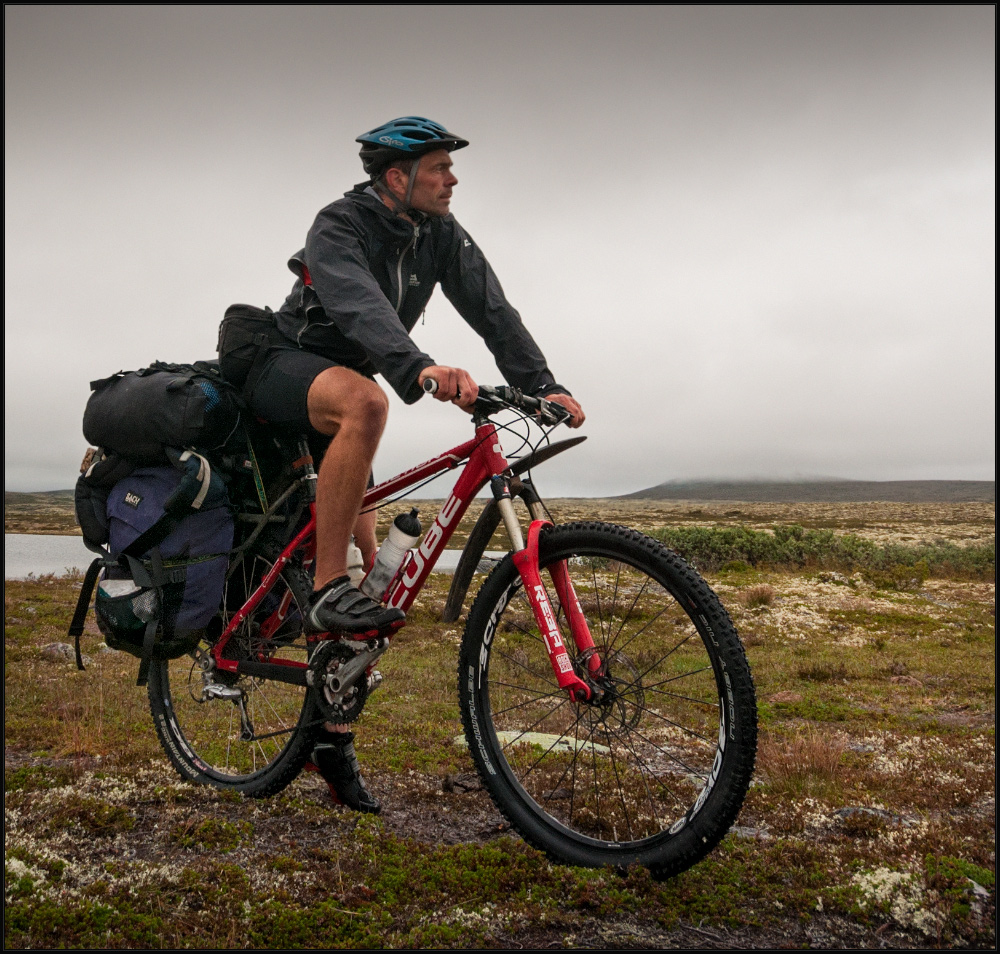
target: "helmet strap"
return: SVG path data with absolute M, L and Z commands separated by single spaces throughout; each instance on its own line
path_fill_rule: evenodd
M 385 180 L 384 172 L 372 181 L 372 185 L 380 195 L 387 199 L 396 215 L 405 215 L 416 214 L 422 219 L 424 215 L 411 207 L 411 199 L 417 171 L 422 157 L 418 156 L 413 160 L 408 177 L 408 184 L 405 196 L 402 200 L 394 193 Z
M 404 204 L 406 211 L 411 210 L 411 198 L 417 174 L 422 157 L 418 155 L 412 163 L 408 178 L 408 184 Z

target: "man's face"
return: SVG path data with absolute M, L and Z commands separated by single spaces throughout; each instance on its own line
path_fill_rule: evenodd
M 428 215 L 443 216 L 448 214 L 453 188 L 459 180 L 451 173 L 452 163 L 449 152 L 445 148 L 424 154 L 419 163 L 411 196 L 412 207 Z

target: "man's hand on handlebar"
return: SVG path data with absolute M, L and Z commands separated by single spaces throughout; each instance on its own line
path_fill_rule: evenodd
M 425 383 L 428 379 L 436 381 L 437 385 L 436 391 L 431 392 L 437 400 L 452 403 L 467 411 L 472 409 L 478 395 L 478 386 L 467 371 L 463 369 L 444 366 L 430 366 L 421 371 L 418 380 L 425 391 L 430 390 Z
M 585 415 L 579 402 L 570 395 L 558 393 L 543 398 L 533 397 L 508 386 L 478 388 L 466 370 L 442 366 L 430 366 L 421 371 L 418 380 L 425 393 L 431 394 L 440 401 L 450 401 L 465 410 L 470 410 L 476 403 L 477 397 L 482 397 L 488 408 L 491 401 L 499 400 L 501 406 L 506 405 L 519 408 L 540 417 L 544 424 L 554 424 L 564 421 L 569 427 L 578 428 L 585 422 Z M 551 405 L 559 405 L 559 413 L 555 412 Z
M 572 428 L 578 428 L 585 422 L 585 415 L 581 406 L 572 396 L 560 393 L 545 396 L 545 400 L 562 406 L 567 409 L 571 415 L 570 419 L 565 423 Z

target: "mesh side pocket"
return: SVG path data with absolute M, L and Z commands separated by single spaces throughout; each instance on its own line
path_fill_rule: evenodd
M 104 580 L 98 587 L 95 603 L 95 614 L 99 628 L 109 647 L 140 656 L 147 623 L 159 616 L 160 602 L 156 589 L 138 587 L 132 580 Z

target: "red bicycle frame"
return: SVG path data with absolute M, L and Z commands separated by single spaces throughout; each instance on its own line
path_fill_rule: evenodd
M 391 584 L 386 605 L 408 611 L 473 499 L 490 482 L 513 548 L 513 556 L 560 687 L 575 698 L 588 699 L 592 694 L 592 686 L 576 675 L 540 572 L 538 552 L 539 532 L 550 522 L 540 518 L 540 511 L 535 511 L 525 540 L 511 498 L 507 459 L 503 453 L 494 423 L 487 421 L 478 425 L 474 438 L 366 491 L 363 509 L 467 462 L 452 491 L 435 520 Z M 211 653 L 218 669 L 265 677 L 305 685 L 305 664 L 293 660 L 239 661 L 224 658 L 225 648 L 233 634 L 275 584 L 283 567 L 304 547 L 308 563 L 315 553 L 315 503 L 310 503 L 310 520 L 286 547 L 246 603 L 230 621 Z M 570 628 L 574 645 L 579 653 L 591 653 L 587 671 L 596 672 L 600 665 L 588 626 L 575 593 L 564 561 L 548 568 Z M 292 596 L 288 593 L 277 610 L 269 617 L 262 628 L 264 637 L 277 629 L 290 609 Z

